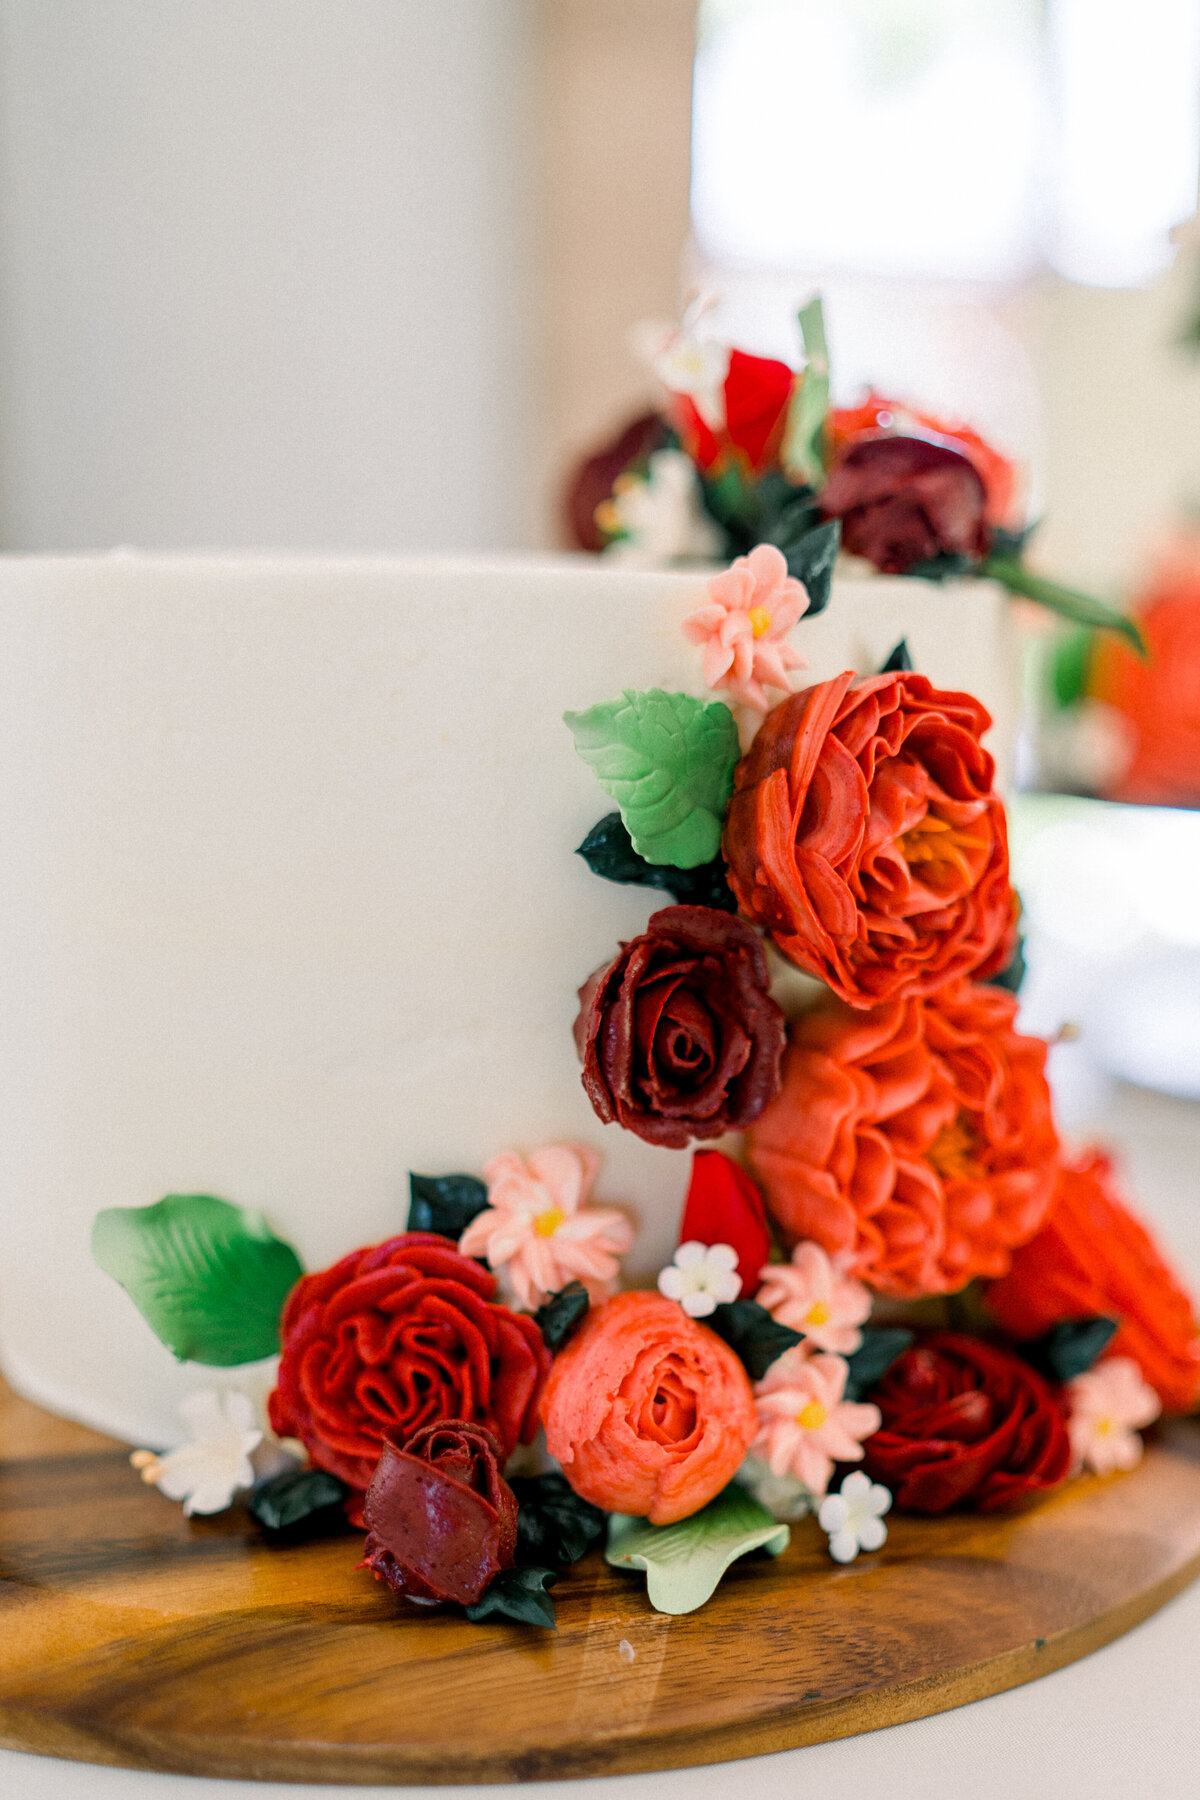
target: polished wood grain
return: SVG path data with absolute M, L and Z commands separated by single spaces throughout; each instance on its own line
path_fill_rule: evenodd
M 1025 1515 L 1007 1519 L 893 1520 L 886 1550 L 842 1569 L 830 1563 L 814 1521 L 801 1522 L 784 1557 L 738 1564 L 706 1610 L 678 1619 L 652 1612 L 640 1578 L 615 1574 L 593 1554 L 559 1583 L 557 1635 L 403 1608 L 356 1566 L 359 1540 L 354 1535 L 289 1549 L 266 1548 L 243 1513 L 194 1521 L 135 1478 L 123 1449 L 3 1395 L 0 1402 L 0 1740 L 5 1746 L 95 1762 L 213 1775 L 350 1783 L 497 1781 L 608 1774 L 712 1762 L 835 1738 L 930 1714 L 1028 1681 L 1104 1644 L 1153 1611 L 1200 1570 L 1200 1425 L 1168 1427 L 1134 1475 L 1080 1482 Z

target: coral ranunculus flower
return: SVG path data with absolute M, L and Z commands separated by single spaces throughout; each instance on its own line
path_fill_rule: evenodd
M 840 1261 L 845 1270 L 880 1291 L 907 1299 L 959 1289 L 975 1276 L 1004 1274 L 1015 1248 L 1033 1237 L 1045 1219 L 1055 1191 L 1058 1147 L 1045 1073 L 1046 1043 L 1014 1031 L 1016 1000 L 1001 989 L 960 982 L 929 1001 L 896 1002 L 863 1014 L 831 1001 L 802 1016 L 792 1028 L 780 1093 L 747 1135 L 747 1154 L 773 1217 L 790 1240 L 812 1240 Z
M 1091 695 L 1115 708 L 1132 727 L 1133 756 L 1122 775 L 1108 787 L 1108 797 L 1130 802 L 1190 806 L 1200 801 L 1200 544 L 1178 549 L 1134 608 L 1150 654 L 1144 660 L 1113 634 L 1097 634 L 1088 686 Z
M 936 690 L 923 675 L 904 672 L 856 680 L 850 672 L 795 694 L 769 712 L 750 750 L 738 766 L 723 838 L 730 882 L 744 913 L 768 931 L 784 955 L 855 1007 L 935 991 L 956 976 L 992 972 L 1008 959 L 1014 915 L 1003 804 L 993 789 L 994 762 L 980 741 L 992 720 L 971 696 Z
M 571 1486 L 585 1499 L 602 1508 L 648 1518 L 652 1524 L 668 1524 L 697 1512 L 732 1479 L 757 1428 L 751 1384 L 739 1359 L 717 1335 L 689 1317 L 678 1303 L 657 1293 L 622 1292 L 591 1311 L 554 1361 L 540 1407 L 549 1451 L 560 1462 Z
M 1009 1274 L 989 1287 L 986 1301 L 1003 1329 L 1017 1339 L 1035 1338 L 1062 1320 L 1105 1315 L 1121 1320 L 1105 1354 L 1132 1358 L 1169 1412 L 1189 1412 L 1200 1400 L 1200 1333 L 1194 1305 L 1149 1233 L 1119 1198 L 1109 1157 L 1095 1148 L 1060 1169 L 1052 1207 L 1043 1229 L 1014 1256 Z

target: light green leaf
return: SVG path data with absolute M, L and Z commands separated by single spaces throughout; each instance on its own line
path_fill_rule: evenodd
M 778 1522 L 737 1483 L 733 1483 L 698 1513 L 673 1525 L 655 1528 L 644 1519 L 617 1514 L 610 1516 L 606 1561 L 613 1567 L 646 1570 L 648 1599 L 655 1610 L 676 1616 L 701 1607 L 712 1595 L 724 1573 L 736 1559 L 760 1547 L 776 1557 L 788 1546 L 790 1528 Z
M 821 298 L 818 294 L 799 312 L 799 319 L 806 359 L 803 379 L 794 389 L 788 412 L 781 451 L 782 466 L 793 479 L 818 487 L 824 482 L 826 441 L 830 394 L 829 361 Z
M 998 581 L 1010 591 L 1037 602 L 1077 624 L 1114 631 L 1123 635 L 1143 659 L 1149 653 L 1135 620 L 1095 598 L 1032 573 L 1011 557 L 992 555 L 980 567 L 980 574 Z
M 124 1287 L 156 1335 L 178 1358 L 214 1366 L 231 1366 L 268 1357 L 279 1349 L 279 1319 L 284 1300 L 304 1271 L 295 1250 L 275 1236 L 261 1214 L 206 1195 L 170 1195 L 152 1206 L 103 1209 L 94 1220 L 91 1247 L 97 1265 Z
M 731 711 L 720 702 L 707 704 L 684 694 L 653 689 L 644 691 L 625 690 L 620 699 L 563 716 L 579 752 L 618 807 L 636 852 L 651 864 L 691 869 L 714 860 L 720 848 L 722 821 L 732 792 L 733 772 L 740 755 L 737 728 Z

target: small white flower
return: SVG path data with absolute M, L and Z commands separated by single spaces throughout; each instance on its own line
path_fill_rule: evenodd
M 791 1474 L 775 1475 L 765 1461 L 756 1456 L 747 1455 L 737 1473 L 737 1479 L 777 1521 L 793 1523 L 804 1517 L 812 1508 L 813 1496 L 810 1490 Z
M 262 1441 L 263 1433 L 256 1425 L 255 1405 L 243 1392 L 232 1390 L 203 1389 L 189 1396 L 179 1407 L 191 1441 L 161 1456 L 146 1450 L 134 1451 L 130 1460 L 146 1482 L 156 1486 L 170 1499 L 183 1501 L 185 1515 L 219 1513 L 230 1506 L 237 1490 L 251 1486 L 255 1474 L 250 1457 Z
M 706 425 L 715 432 L 725 425 L 724 385 L 729 369 L 730 347 L 710 337 L 702 337 L 698 329 L 703 319 L 717 308 L 720 298 L 714 294 L 700 294 L 689 304 L 679 325 L 666 330 L 649 324 L 638 329 L 636 346 L 669 393 L 689 396 Z
M 853 1561 L 861 1550 L 871 1552 L 880 1549 L 888 1536 L 882 1517 L 891 1507 L 892 1495 L 886 1487 L 873 1483 L 865 1472 L 857 1470 L 845 1476 L 839 1494 L 829 1495 L 823 1500 L 818 1511 L 818 1522 L 829 1537 L 829 1550 L 832 1557 L 843 1564 Z
M 742 1281 L 736 1271 L 738 1258 L 735 1250 L 727 1244 L 705 1245 L 696 1240 L 679 1245 L 672 1263 L 660 1272 L 657 1285 L 662 1295 L 679 1302 L 690 1317 L 701 1318 L 710 1315 L 718 1304 L 732 1302 L 741 1291 Z
M 607 558 L 635 568 L 659 568 L 677 561 L 715 560 L 722 542 L 715 526 L 703 511 L 697 477 L 690 459 L 680 450 L 662 449 L 649 456 L 645 477 L 630 474 L 618 478 L 604 521 L 605 527 L 617 533 L 604 551 Z

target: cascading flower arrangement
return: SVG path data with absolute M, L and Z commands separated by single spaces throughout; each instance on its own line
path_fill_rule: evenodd
M 1024 553 L 1033 528 L 1020 514 L 1016 466 L 971 428 L 874 391 L 854 406 L 831 406 L 828 348 L 821 300 L 817 296 L 799 314 L 804 356 L 801 369 L 730 346 L 705 334 L 710 302 L 699 300 L 650 354 L 663 393 L 661 413 L 643 415 L 578 466 L 567 485 L 566 514 L 571 543 L 648 567 L 699 559 L 728 560 L 766 542 L 784 551 L 788 572 L 806 586 L 810 616 L 825 608 L 838 552 L 860 559 L 881 573 L 935 580 L 982 576 L 1079 624 L 1121 633 L 1139 652 L 1143 645 L 1136 622 L 1094 597 L 1066 587 L 1027 567 Z

